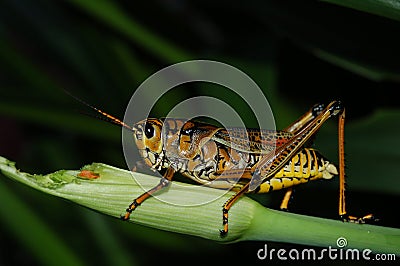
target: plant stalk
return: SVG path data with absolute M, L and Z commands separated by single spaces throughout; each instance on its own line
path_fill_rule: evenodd
M 248 197 L 242 197 L 232 208 L 229 213 L 229 231 L 227 237 L 220 237 L 219 230 L 222 226 L 222 204 L 234 194 L 230 191 L 221 196 L 221 190 L 176 182 L 172 183 L 166 190 L 147 200 L 132 213 L 129 221 L 160 229 L 179 233 L 192 235 L 224 243 L 243 241 L 273 241 L 323 247 L 338 248 L 336 241 L 340 238 L 345 238 L 347 242 L 346 248 L 359 249 L 369 249 L 375 253 L 388 253 L 400 255 L 400 229 L 363 224 L 361 225 L 277 211 L 266 208 Z M 98 163 L 94 163 L 84 167 L 80 170 L 62 170 L 46 175 L 33 175 L 22 172 L 16 169 L 14 163 L 0 156 L 0 170 L 4 175 L 33 188 L 55 196 L 63 198 L 108 215 L 119 218 L 134 198 L 158 184 L 160 178 L 129 171 Z

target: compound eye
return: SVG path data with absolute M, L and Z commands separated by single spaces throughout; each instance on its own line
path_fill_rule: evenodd
M 146 123 L 144 130 L 145 135 L 148 139 L 152 139 L 150 138 L 154 137 L 155 133 L 155 129 L 154 129 L 153 125 L 149 124 L 151 123 Z

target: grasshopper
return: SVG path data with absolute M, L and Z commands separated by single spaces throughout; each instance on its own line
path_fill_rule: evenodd
M 276 131 L 272 130 L 239 128 L 222 128 L 212 125 L 191 120 L 167 118 L 163 119 L 148 118 L 130 126 L 118 119 L 84 102 L 82 102 L 99 113 L 108 121 L 117 124 L 130 130 L 140 154 L 146 164 L 155 171 L 166 169 L 159 183 L 152 188 L 133 200 L 122 217 L 123 220 L 128 220 L 132 212 L 148 198 L 169 185 L 173 178 L 174 174 L 178 172 L 200 184 L 215 188 L 232 190 L 236 193 L 224 203 L 222 210 L 222 221 L 223 227 L 220 231 L 220 236 L 225 236 L 228 232 L 228 213 L 235 202 L 245 193 L 266 193 L 277 190 L 287 189 L 279 209 L 286 210 L 293 192 L 293 186 L 320 179 L 331 179 L 334 175 L 339 175 L 339 206 L 338 213 L 341 220 L 350 222 L 363 223 L 367 220 L 376 220 L 371 213 L 362 217 L 347 215 L 345 200 L 344 128 L 345 116 L 345 109 L 340 101 L 333 101 L 326 106 L 322 104 L 317 104 L 293 123 L 284 129 Z M 310 147 L 308 140 L 315 135 L 319 128 L 331 117 L 338 117 L 338 153 L 339 160 L 338 167 L 329 161 L 316 150 Z

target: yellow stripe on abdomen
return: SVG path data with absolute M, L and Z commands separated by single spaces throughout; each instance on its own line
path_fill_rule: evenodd
M 331 163 L 325 160 L 315 149 L 305 148 L 298 153 L 279 171 L 271 178 L 265 179 L 256 193 L 266 193 L 273 190 L 278 190 L 298 185 L 313 180 L 321 178 L 329 179 L 338 174 L 335 166 Z

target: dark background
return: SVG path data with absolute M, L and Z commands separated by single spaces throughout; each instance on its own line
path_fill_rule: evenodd
M 398 211 L 399 189 L 398 168 L 400 156 L 400 115 L 397 92 L 400 80 L 400 19 L 395 10 L 378 5 L 361 5 L 367 12 L 317 1 L 253 1 L 248 4 L 238 4 L 231 1 L 137 1 L 22 1 L 2 0 L 0 6 L 0 155 L 17 162 L 17 167 L 27 172 L 45 174 L 61 169 L 76 169 L 93 162 L 102 162 L 126 169 L 121 144 L 121 132 L 119 128 L 83 115 L 79 111 L 88 112 L 87 108 L 64 93 L 64 89 L 122 119 L 127 104 L 134 91 L 148 76 L 166 66 L 186 60 L 203 59 L 217 60 L 239 68 L 253 78 L 263 90 L 271 105 L 278 127 L 284 128 L 315 103 L 339 99 L 346 105 L 347 123 L 346 137 L 349 196 L 349 212 L 362 215 L 372 211 L 381 219 L 379 225 L 399 227 Z M 265 243 L 251 242 L 223 245 L 201 239 L 128 224 L 33 190 L 11 181 L 1 175 L 0 185 L 7 193 L 0 196 L 2 205 L 13 206 L 13 214 L 0 207 L 0 264 L 48 264 L 47 250 L 57 250 L 67 258 L 76 259 L 85 264 L 120 265 L 219 263 L 224 264 L 257 263 L 256 251 Z M 336 219 L 338 184 L 336 179 L 330 182 L 311 184 L 298 188 L 291 208 L 293 212 Z M 245 114 L 250 110 L 239 99 L 228 97 L 225 90 L 204 84 L 200 86 L 180 87 L 165 95 L 153 115 L 159 118 L 180 101 L 196 95 L 210 95 L 226 102 Z M 326 156 L 337 162 L 337 137 L 335 121 L 329 121 L 318 135 L 314 145 Z M 257 199 L 268 207 L 278 208 L 282 193 L 278 192 L 269 195 L 257 195 Z M 272 248 L 303 247 L 282 243 L 267 243 Z M 15 213 L 26 212 L 31 219 L 20 221 Z M 250 118 L 245 125 L 255 126 Z

